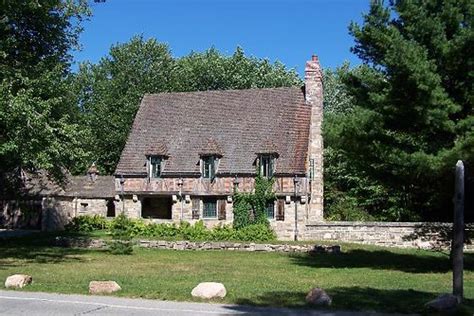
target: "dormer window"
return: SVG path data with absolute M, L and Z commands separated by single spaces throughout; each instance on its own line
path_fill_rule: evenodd
M 158 156 L 149 156 L 148 161 L 149 159 L 149 167 L 148 174 L 150 178 L 161 178 L 163 160 L 162 157 Z
M 259 169 L 260 167 L 260 174 L 264 177 L 269 178 L 273 177 L 274 171 L 274 160 L 275 158 L 271 155 L 261 155 L 259 160 L 260 162 Z
M 208 179 L 213 179 L 215 176 L 216 166 L 216 160 L 214 156 L 202 156 L 201 159 L 202 171 L 201 169 L 202 177 Z

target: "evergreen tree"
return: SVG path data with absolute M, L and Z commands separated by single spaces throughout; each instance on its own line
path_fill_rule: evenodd
M 381 1 L 373 1 L 362 25 L 350 24 L 350 33 L 354 36 L 356 43 L 352 50 L 365 62 L 359 72 L 349 72 L 344 80 L 347 84 L 349 93 L 354 97 L 355 107 L 351 114 L 345 116 L 333 133 L 337 140 L 334 144 L 344 151 L 351 163 L 351 167 L 370 179 L 372 184 L 378 186 L 384 198 L 375 210 L 387 219 L 404 220 L 423 218 L 446 219 L 450 217 L 453 176 L 453 167 L 457 159 L 464 159 L 470 166 L 474 161 L 474 117 L 473 112 L 474 56 L 473 52 L 474 42 L 473 24 L 474 4 L 468 0 L 416 0 L 412 1 L 391 1 L 387 6 Z

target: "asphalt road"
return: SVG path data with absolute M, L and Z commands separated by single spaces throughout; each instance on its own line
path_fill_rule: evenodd
M 201 303 L 163 301 L 155 300 L 135 299 L 101 296 L 71 295 L 16 291 L 6 291 L 0 290 L 0 315 L 102 315 L 168 315 L 172 316 L 183 315 L 304 315 L 333 316 L 342 316 L 383 315 L 381 314 L 326 311 L 292 309 L 264 308 L 245 306 Z

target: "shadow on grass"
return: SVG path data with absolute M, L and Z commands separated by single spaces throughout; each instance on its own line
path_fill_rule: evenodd
M 298 265 L 308 266 L 318 268 L 367 268 L 385 270 L 396 270 L 411 273 L 445 273 L 451 270 L 451 263 L 448 254 L 423 252 L 417 253 L 401 253 L 385 250 L 374 250 L 352 249 L 337 255 L 331 254 L 318 254 L 314 255 L 304 254 L 295 254 L 291 255 L 293 262 Z M 474 271 L 474 254 L 470 253 L 465 253 L 465 270 Z
M 423 313 L 428 312 L 424 306 L 429 301 L 437 297 L 439 294 L 412 290 L 410 289 L 405 290 L 381 289 L 357 287 L 338 287 L 326 289 L 327 293 L 332 297 L 332 305 L 329 309 L 320 307 L 312 307 L 305 303 L 305 297 L 307 293 L 298 291 L 289 291 L 267 292 L 253 299 L 237 299 L 236 303 L 243 306 L 228 306 L 229 309 L 243 313 L 243 315 L 269 315 L 277 314 L 279 310 L 263 310 L 260 312 L 253 310 L 248 306 L 273 306 L 280 307 L 299 308 L 295 311 L 283 311 L 283 315 L 297 315 L 304 311 L 313 310 L 323 312 L 332 310 L 389 312 L 408 313 Z M 474 306 L 474 300 L 465 300 L 464 304 L 470 306 Z
M 14 238 L 2 239 L 0 243 L 0 269 L 6 269 L 10 267 L 14 267 L 19 265 L 16 260 L 21 260 L 27 263 L 36 263 L 51 264 L 63 262 L 79 262 L 84 260 L 77 256 L 92 251 L 87 249 L 58 247 L 54 246 L 54 239 L 58 234 L 44 233 L 35 233 L 27 236 L 15 237 Z

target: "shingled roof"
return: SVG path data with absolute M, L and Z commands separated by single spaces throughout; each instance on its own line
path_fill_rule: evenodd
M 8 184 L 12 184 L 15 176 L 11 175 L 0 177 L 0 188 L 4 188 L 0 192 L 0 198 L 12 198 L 12 193 L 8 189 L 15 189 L 15 195 L 32 197 L 57 196 L 91 198 L 113 198 L 115 195 L 115 181 L 113 176 L 98 176 L 94 182 L 89 176 L 73 176 L 67 173 L 62 183 L 58 183 L 44 171 L 38 171 L 34 173 L 30 172 L 24 174 L 22 178 L 18 178 L 16 182 L 16 186 L 9 188 Z
M 305 174 L 305 162 L 307 157 L 311 107 L 305 104 L 304 92 L 302 88 L 295 87 L 277 88 L 152 94 L 145 95 L 142 101 L 115 173 L 117 175 L 127 175 L 146 176 L 146 155 L 153 143 L 159 143 L 167 149 L 167 158 L 164 164 L 162 175 L 200 175 L 199 160 L 204 151 L 219 151 L 221 158 L 217 175 L 254 174 L 256 154 L 271 151 L 277 151 L 276 174 Z

